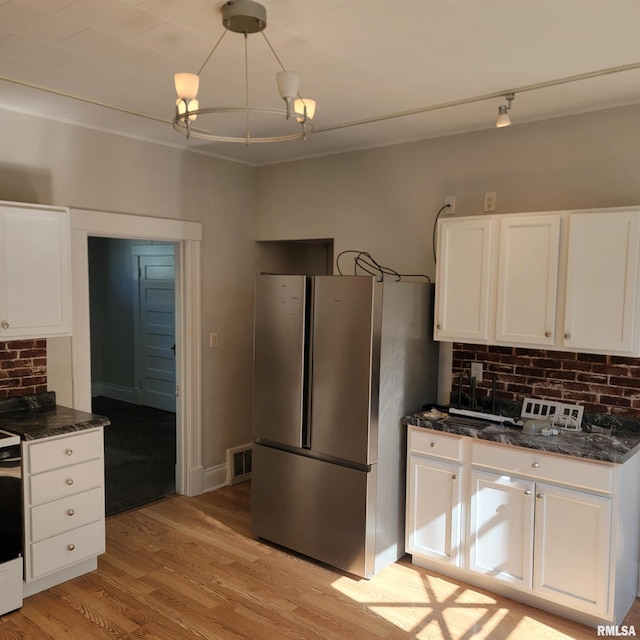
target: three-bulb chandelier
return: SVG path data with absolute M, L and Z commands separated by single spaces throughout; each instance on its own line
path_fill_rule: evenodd
M 254 0 L 230 0 L 222 6 L 222 22 L 225 29 L 197 73 L 175 73 L 175 86 L 178 97 L 173 125 L 174 129 L 189 138 L 195 138 L 218 142 L 227 142 L 248 144 L 286 141 L 306 138 L 307 134 L 313 130 L 313 118 L 315 110 L 315 101 L 301 96 L 299 92 L 300 78 L 296 72 L 286 70 L 264 32 L 266 25 L 266 8 Z M 200 74 L 228 31 L 244 34 L 245 103 L 241 106 L 200 107 L 197 96 L 199 88 Z M 248 34 L 261 33 L 281 69 L 276 76 L 279 93 L 286 105 L 285 109 L 251 106 L 249 102 L 249 79 L 247 42 Z M 242 118 L 242 132 L 231 135 L 221 135 L 206 129 L 195 126 L 196 119 L 202 115 L 239 114 Z M 294 130 L 290 133 L 277 133 L 265 136 L 251 136 L 252 118 L 257 118 L 266 115 L 283 116 Z

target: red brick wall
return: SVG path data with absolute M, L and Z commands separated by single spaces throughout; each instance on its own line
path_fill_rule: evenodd
M 46 340 L 19 340 L 4 342 L 0 342 L 0 399 L 10 397 L 35 394 L 47 391 L 47 377 Z
M 492 374 L 496 373 L 496 398 L 518 402 L 527 397 L 562 401 L 583 405 L 587 413 L 610 414 L 640 418 L 640 359 L 613 356 L 454 343 L 453 348 L 454 396 L 458 381 L 458 372 L 469 369 L 470 361 L 483 362 L 483 382 L 478 384 L 478 397 L 489 395 L 492 383 Z

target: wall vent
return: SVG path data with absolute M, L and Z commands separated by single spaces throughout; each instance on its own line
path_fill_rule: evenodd
M 252 460 L 252 444 L 247 444 L 227 450 L 227 484 L 236 484 L 247 480 L 251 478 Z

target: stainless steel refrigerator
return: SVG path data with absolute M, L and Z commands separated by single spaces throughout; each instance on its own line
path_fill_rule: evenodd
M 261 275 L 256 278 L 254 345 L 252 503 L 252 530 L 257 536 L 358 576 L 369 577 L 404 554 L 404 529 L 406 434 L 400 418 L 436 400 L 438 345 L 432 341 L 433 284 L 404 282 L 380 282 L 370 276 L 321 276 Z

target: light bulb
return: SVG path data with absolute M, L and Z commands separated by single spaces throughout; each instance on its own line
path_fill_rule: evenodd
M 306 106 L 306 113 L 307 119 L 312 120 L 314 116 L 316 107 L 316 101 L 311 99 L 306 98 L 304 99 L 296 99 L 294 102 L 294 112 L 301 115 L 296 115 L 297 122 L 301 122 L 304 120 L 305 108 Z

